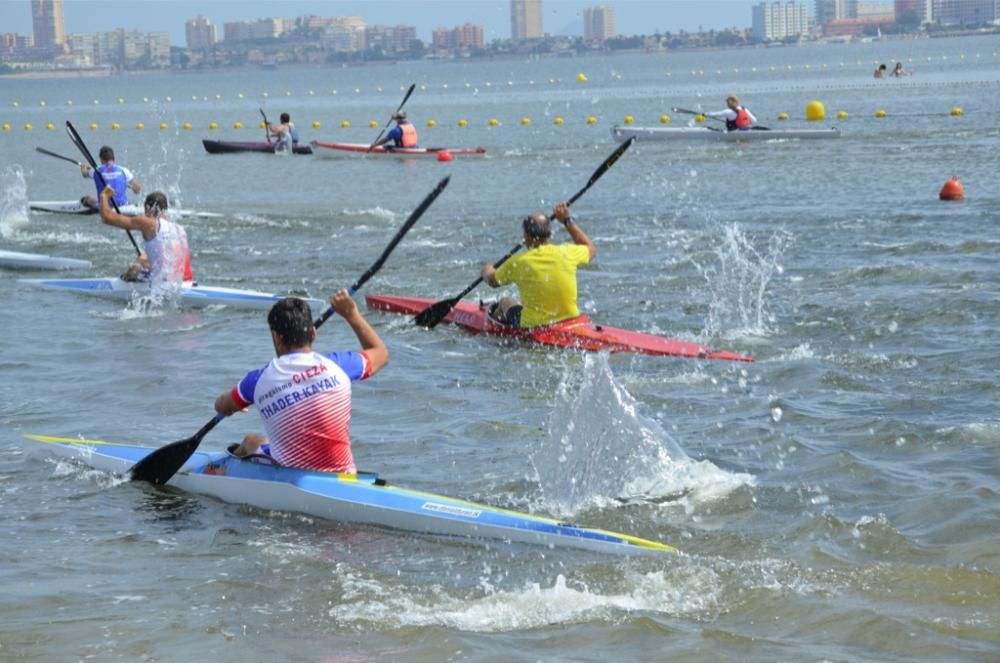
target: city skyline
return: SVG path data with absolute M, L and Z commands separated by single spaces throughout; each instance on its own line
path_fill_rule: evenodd
M 484 25 L 485 41 L 511 38 L 510 0 L 407 0 L 329 1 L 285 0 L 281 2 L 253 0 L 242 2 L 175 0 L 107 0 L 100 2 L 101 12 L 93 11 L 97 3 L 90 0 L 64 0 L 65 32 L 101 32 L 119 28 L 149 32 L 169 32 L 172 46 L 186 46 L 185 21 L 202 15 L 219 27 L 225 22 L 269 17 L 326 16 L 362 15 L 368 24 L 406 24 L 415 26 L 419 38 L 430 44 L 435 28 L 452 28 L 468 23 Z M 623 35 L 686 31 L 750 27 L 751 9 L 759 0 L 545 0 L 542 4 L 543 31 L 553 35 L 583 35 L 584 10 L 601 4 L 613 8 L 618 32 Z M 4 31 L 32 34 L 31 0 L 0 0 L 0 16 Z M 142 11 L 136 11 L 136 4 L 142 5 Z

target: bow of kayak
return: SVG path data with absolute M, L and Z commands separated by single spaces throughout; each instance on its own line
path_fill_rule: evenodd
M 358 523 L 420 533 L 589 550 L 604 553 L 635 555 L 677 552 L 672 546 L 634 536 L 576 525 L 548 518 L 389 485 L 372 472 L 353 475 L 286 468 L 234 457 L 225 452 L 196 452 L 167 484 L 182 490 L 264 509 L 302 513 L 333 521 Z M 135 463 L 154 450 L 150 448 L 96 441 L 34 435 L 25 435 L 33 447 L 46 449 L 48 453 L 77 460 L 101 471 L 126 474 Z
M 0 267 L 16 269 L 90 269 L 93 264 L 89 261 L 55 256 L 0 250 Z
M 513 338 L 542 345 L 591 351 L 628 352 L 657 356 L 667 356 L 752 362 L 752 358 L 728 351 L 714 349 L 701 344 L 593 323 L 586 314 L 551 325 L 527 329 L 501 325 L 490 318 L 485 305 L 461 300 L 444 319 L 471 332 Z M 430 299 L 389 295 L 366 295 L 366 302 L 369 308 L 386 312 L 410 315 L 416 315 L 435 301 Z
M 419 157 L 436 157 L 442 152 L 447 152 L 453 156 L 483 156 L 487 153 L 485 148 L 443 148 L 439 147 L 427 148 L 394 148 L 388 149 L 381 146 L 373 148 L 368 144 L 340 143 L 321 141 L 311 141 L 311 145 L 315 154 L 321 157 L 342 157 L 371 155 L 376 156 L 388 156 L 400 158 Z
M 30 201 L 28 205 L 31 211 L 57 214 L 78 215 L 96 215 L 99 210 L 82 204 L 81 200 L 70 200 L 66 201 Z M 203 212 L 180 208 L 170 208 L 166 211 L 169 217 L 205 218 L 220 218 L 224 216 L 220 213 Z M 130 203 L 119 207 L 120 213 L 126 216 L 137 216 L 144 213 L 144 208 L 140 205 Z

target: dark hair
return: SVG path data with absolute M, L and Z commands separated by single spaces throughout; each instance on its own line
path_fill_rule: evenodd
M 312 314 L 309 304 L 301 299 L 293 297 L 287 297 L 274 304 L 268 315 L 268 323 L 271 330 L 277 333 L 284 344 L 290 347 L 300 347 L 310 344 L 312 340 L 311 336 L 313 328 Z
M 548 218 L 546 216 L 543 220 L 537 219 L 532 215 L 528 215 L 522 221 L 522 226 L 525 233 L 530 237 L 537 240 L 541 240 L 548 239 L 551 235 L 551 226 Z
M 111 161 L 115 159 L 114 151 L 111 147 L 107 146 L 101 146 L 99 153 L 99 158 L 103 161 Z
M 145 199 L 145 205 L 154 207 L 157 211 L 166 211 L 168 208 L 168 201 L 166 196 L 163 192 L 156 191 L 156 192 L 149 193 Z
M 286 112 L 287 113 L 282 113 L 280 116 L 280 120 L 282 123 L 286 123 L 290 121 L 290 115 Z

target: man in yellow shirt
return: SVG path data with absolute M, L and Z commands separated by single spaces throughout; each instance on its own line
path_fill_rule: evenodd
M 592 241 L 572 219 L 566 203 L 560 203 L 554 207 L 553 217 L 564 225 L 574 244 L 550 244 L 552 229 L 550 219 L 540 212 L 524 218 L 522 222 L 524 235 L 523 241 L 527 251 L 508 260 L 498 268 L 488 263 L 482 270 L 482 279 L 495 288 L 512 283 L 517 286 L 523 304 L 510 297 L 503 297 L 491 310 L 491 316 L 500 323 L 525 328 L 551 324 L 578 316 L 576 270 L 579 265 L 588 264 L 596 255 L 596 249 Z

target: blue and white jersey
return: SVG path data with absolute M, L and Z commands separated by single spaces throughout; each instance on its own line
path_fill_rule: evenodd
M 119 206 L 128 205 L 127 190 L 133 179 L 133 175 L 128 169 L 113 163 L 106 163 L 100 165 L 92 175 L 97 191 L 98 200 L 104 188 L 101 182 L 101 177 L 107 185 L 112 187 L 114 194 L 113 199 Z

